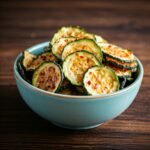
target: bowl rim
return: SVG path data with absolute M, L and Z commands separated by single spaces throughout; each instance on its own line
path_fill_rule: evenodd
M 140 72 L 139 70 L 139 74 L 138 76 L 132 84 L 125 88 L 117 91 L 113 93 L 108 94 L 94 95 L 95 96 L 91 95 L 68 95 L 56 93 L 51 92 L 40 89 L 32 85 L 22 78 L 18 71 L 17 70 L 17 63 L 18 59 L 22 56 L 22 52 L 20 53 L 19 53 L 14 62 L 13 68 L 14 70 L 14 74 L 16 78 L 26 86 L 32 90 L 51 96 L 62 98 L 71 99 L 69 98 L 76 99 L 99 99 L 103 98 L 110 97 L 122 94 L 122 93 L 126 92 L 132 88 L 134 88 L 135 87 L 137 82 L 141 82 L 143 78 L 144 71 L 143 66 L 140 60 L 136 57 L 137 63 L 138 61 L 139 68 Z M 30 52 L 36 51 L 37 48 L 41 48 L 47 46 L 48 46 L 49 42 L 44 42 L 37 44 L 32 46 L 32 47 L 26 49 Z

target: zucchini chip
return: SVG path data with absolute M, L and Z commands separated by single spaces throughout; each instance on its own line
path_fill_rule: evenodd
M 105 44 L 101 44 L 101 48 L 103 52 L 105 55 L 117 60 L 124 62 L 131 62 L 135 61 L 135 58 L 132 51 L 118 47 L 118 46 L 112 44 L 104 43 Z
M 122 78 L 127 77 L 125 78 L 130 77 L 131 77 L 132 73 L 132 71 L 128 69 L 124 69 L 111 65 L 106 65 L 109 67 L 114 70 L 115 74 L 119 77 Z
M 24 68 L 26 69 L 24 70 L 29 70 L 29 68 L 31 64 L 33 61 L 34 60 L 38 57 L 37 56 L 30 53 L 29 51 L 25 50 L 23 53 L 23 59 L 22 63 Z
M 107 41 L 100 36 L 99 35 L 95 35 L 96 42 L 99 46 L 100 43 L 109 43 Z
M 82 95 L 80 93 L 73 88 L 66 88 L 62 90 L 56 93 L 67 95 Z
M 91 67 L 96 65 L 100 65 L 100 63 L 97 59 L 93 54 L 86 51 L 79 51 L 77 52 L 71 53 L 71 54 L 67 56 L 63 63 L 63 71 L 65 76 L 73 85 L 77 85 L 78 86 L 82 85 L 82 82 L 83 76 L 86 70 Z
M 80 86 L 76 86 L 76 90 L 81 94 L 84 95 L 88 94 L 87 93 L 84 87 Z
M 107 94 L 112 93 L 118 90 L 119 90 L 119 82 L 118 78 L 115 73 L 111 68 L 104 66 L 95 66 L 90 68 L 89 68 L 85 74 L 83 80 L 83 84 L 88 93 L 88 94 L 92 95 Z
M 69 43 L 77 39 L 73 37 L 69 37 L 67 38 L 62 38 L 57 40 L 52 46 L 52 52 L 56 57 L 60 59 L 61 57 L 62 52 L 64 47 Z
M 53 52 L 46 52 L 40 55 L 35 59 L 31 62 L 28 68 L 28 70 L 34 70 L 40 66 L 43 62 L 47 61 L 56 62 L 57 61 L 56 57 L 51 53 Z
M 127 80 L 126 76 L 125 78 L 119 78 L 120 85 L 120 89 L 122 89 L 126 86 Z
M 137 71 L 137 67 L 136 67 L 132 69 L 131 68 L 132 73 L 138 72 Z
M 44 52 L 51 52 L 51 45 L 49 43 L 49 46 L 45 46 L 44 48 Z
M 131 77 L 132 73 L 131 70 L 126 69 L 122 69 L 115 67 L 111 67 L 115 72 L 117 76 L 121 78 L 122 77 Z
M 59 91 L 63 90 L 70 87 L 70 83 L 68 79 L 64 78 L 60 86 Z
M 114 59 L 110 57 L 107 57 L 106 55 L 105 60 L 106 62 L 117 67 L 125 69 L 130 69 L 131 70 L 137 68 L 137 64 L 138 66 L 137 61 L 129 62 L 124 62 Z
M 69 88 L 64 88 L 66 89 L 63 89 L 56 93 L 67 95 L 73 95 L 73 91 Z
M 18 71 L 20 75 L 21 75 L 23 79 L 27 81 L 29 83 L 31 83 L 30 79 L 29 75 L 30 77 L 30 73 L 26 71 L 22 64 L 23 58 L 24 57 L 20 57 L 20 59 L 18 59 L 17 64 Z
M 96 41 L 94 41 L 90 39 L 79 39 L 81 40 L 77 40 L 72 42 L 65 46 L 63 51 L 62 54 L 62 60 L 63 60 L 70 54 L 74 52 L 84 50 L 94 54 L 98 59 L 101 63 L 102 62 L 103 56 L 102 52 L 100 48 L 95 42 Z
M 63 75 L 61 69 L 58 64 L 51 62 L 45 62 L 41 64 L 34 72 L 32 79 L 32 84 L 37 87 L 44 90 L 48 91 L 53 92 L 57 91 L 63 79 Z
M 128 76 L 127 81 L 133 81 L 135 79 L 133 77 L 129 77 Z
M 63 27 L 60 29 L 59 29 L 57 33 L 55 33 L 51 41 L 52 46 L 55 42 L 57 40 L 64 37 L 75 37 L 79 39 L 86 38 L 91 39 L 95 39 L 95 36 L 92 34 L 87 33 L 85 30 L 77 26 L 78 27 L 73 27 L 69 26 L 71 27 Z

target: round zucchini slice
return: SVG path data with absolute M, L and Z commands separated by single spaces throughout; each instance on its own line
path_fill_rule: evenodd
M 125 49 L 122 48 L 112 44 L 106 43 L 102 44 L 101 43 L 101 48 L 103 52 L 105 55 L 117 60 L 124 62 L 131 62 L 135 61 L 135 58 L 132 51 Z
M 63 27 L 60 29 L 59 29 L 57 33 L 55 33 L 51 41 L 52 46 L 55 42 L 57 40 L 64 37 L 74 37 L 82 39 L 83 38 L 95 39 L 95 36 L 92 34 L 87 33 L 85 30 L 77 26 L 78 27 Z
M 85 74 L 83 80 L 83 84 L 88 93 L 88 94 L 92 95 L 107 94 L 112 93 L 118 90 L 119 90 L 119 82 L 118 78 L 115 73 L 111 68 L 104 66 L 95 66 L 90 68 L 89 68 Z
M 53 92 L 57 91 L 63 79 L 63 75 L 60 67 L 58 64 L 51 62 L 45 62 L 41 64 L 34 72 L 32 79 L 32 85 L 33 85 L 41 89 L 48 91 Z
M 37 57 L 36 55 L 30 53 L 29 51 L 25 50 L 23 53 L 23 59 L 22 63 L 24 68 L 26 69 L 24 70 L 31 70 L 29 69 L 31 64 Z
M 124 69 L 128 69 L 133 70 L 131 69 L 137 68 L 137 64 L 138 66 L 137 61 L 129 62 L 124 62 L 114 59 L 110 57 L 106 56 L 105 59 L 106 62 L 117 67 Z
M 114 71 L 117 76 L 121 78 L 124 78 L 127 77 L 125 78 L 130 77 L 132 76 L 132 71 L 128 69 L 124 69 L 111 65 L 105 65 L 107 66 L 114 70 Z
M 34 70 L 40 66 L 43 62 L 48 61 L 56 62 L 57 61 L 56 57 L 51 53 L 53 52 L 46 52 L 40 55 L 35 59 L 31 62 L 28 68 L 28 70 Z
M 94 54 L 98 59 L 101 63 L 102 62 L 103 56 L 102 52 L 100 48 L 95 42 L 96 41 L 94 41 L 90 39 L 79 39 L 81 40 L 77 40 L 72 42 L 65 46 L 63 51 L 62 54 L 62 60 L 63 60 L 70 54 L 74 52 L 84 50 Z
M 64 47 L 69 43 L 77 39 L 73 37 L 69 37 L 67 38 L 62 38 L 57 40 L 52 46 L 52 52 L 56 57 L 60 59 L 61 57 L 62 52 Z
M 97 59 L 93 54 L 86 51 L 79 51 L 77 52 L 71 53 L 71 54 L 67 56 L 63 63 L 63 71 L 65 76 L 73 85 L 77 85 L 78 86 L 82 85 L 82 81 L 84 73 L 87 69 L 91 67 L 96 65 L 100 65 L 100 63 Z

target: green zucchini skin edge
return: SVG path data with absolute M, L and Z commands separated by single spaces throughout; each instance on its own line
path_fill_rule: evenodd
M 82 82 L 82 85 L 84 89 L 85 90 L 87 95 L 92 96 L 92 94 L 88 92 L 89 91 L 85 88 L 84 81 L 85 74 L 89 71 L 89 69 L 96 67 L 98 66 L 96 65 L 92 67 L 91 67 L 85 71 Z M 102 64 L 102 66 L 103 66 L 103 65 Z
M 119 77 L 117 74 L 115 73 L 117 77 L 118 76 L 118 78 L 130 78 L 132 76 L 132 73 L 130 72 L 130 75 L 120 75 Z M 111 67 L 110 67 L 111 68 Z M 114 72 L 115 72 L 115 71 Z
M 136 61 L 137 60 L 125 60 L 118 58 L 106 53 L 102 50 L 104 56 L 107 56 L 111 58 L 122 62 L 129 63 Z M 101 49 L 102 49 L 102 48 L 101 47 Z
M 103 36 L 97 35 L 95 33 L 94 37 L 95 35 L 95 42 L 97 43 L 107 43 L 109 42 L 102 37 Z M 100 42 L 99 42 L 97 38 L 99 37 L 103 40 Z
M 62 58 L 62 55 L 64 51 L 66 46 L 70 45 L 75 42 L 79 42 L 87 40 L 87 41 L 91 41 L 94 45 L 96 47 L 99 49 L 100 57 L 101 55 L 101 61 L 99 58 L 98 59 L 96 55 L 91 52 L 90 52 L 86 50 L 82 49 L 84 50 L 82 50 L 78 50 L 78 51 L 82 51 L 85 50 L 83 51 L 86 51 L 93 54 L 102 64 L 103 56 L 103 55 L 101 47 L 92 39 L 83 38 L 83 39 L 76 40 L 69 43 L 64 47 L 61 55 L 61 60 Z M 62 61 L 63 61 L 64 60 L 62 60 Z M 77 51 L 76 51 L 76 52 L 77 52 Z
M 27 82 L 31 84 L 31 80 L 29 76 L 30 75 L 31 77 L 31 72 L 27 72 L 24 66 L 23 65 L 23 52 L 22 55 L 18 60 L 17 63 L 17 68 L 19 73 L 22 77 L 23 79 L 27 81 Z
M 34 54 L 33 54 L 27 50 L 24 50 L 22 54 L 23 55 L 22 60 L 22 64 L 23 68 L 27 71 L 31 71 L 33 70 L 29 70 L 24 66 L 23 62 L 25 58 L 25 53 L 26 51 L 32 55 L 33 55 L 37 58 L 33 58 L 32 62 L 33 61 L 36 59 L 37 59 L 38 56 Z
M 72 88 L 70 87 L 72 86 L 69 80 L 64 77 L 62 83 L 61 81 L 60 87 L 57 92 L 60 92 L 68 88 Z M 68 82 L 68 84 L 64 86 L 62 86 L 64 80 L 67 80 Z
M 87 52 L 89 51 L 81 50 L 80 52 L 84 52 L 88 53 L 93 55 L 95 58 L 99 64 L 99 66 L 103 65 L 101 63 L 97 58 L 98 57 L 95 57 L 96 56 L 92 54 L 94 53 Z M 65 60 L 73 54 L 79 52 L 80 51 L 74 52 L 68 55 L 63 62 L 62 67 L 63 68 Z M 65 78 L 67 78 L 69 80 L 72 85 L 76 86 L 80 86 L 82 85 L 77 85 L 71 82 L 71 80 L 66 76 L 64 72 L 63 71 Z M 98 65 L 97 64 L 97 66 L 98 66 Z
M 129 72 L 130 70 L 130 74 L 128 75 L 117 75 L 114 69 L 113 68 L 114 64 L 113 67 L 111 64 L 111 67 L 109 63 L 105 63 L 104 67 L 105 66 L 107 66 L 112 69 L 113 69 L 115 73 L 118 77 L 119 78 L 127 78 L 132 76 L 132 70 L 128 69 Z M 114 66 L 117 68 L 122 69 L 123 69 L 125 68 L 121 68 L 117 66 L 118 67 Z
M 121 65 L 114 62 L 110 61 L 107 60 L 106 62 L 111 65 L 113 65 L 122 69 L 130 69 L 131 70 L 137 68 L 138 64 L 132 67 L 126 66 Z M 137 62 L 136 59 L 135 62 Z M 126 63 L 126 62 L 125 61 L 125 63 Z M 130 61 L 130 63 L 131 63 L 131 62 Z
M 85 29 L 80 27 L 81 26 L 64 26 L 59 29 L 57 31 L 53 36 L 50 42 L 52 45 L 57 41 L 55 40 L 59 40 L 57 39 L 55 39 L 56 34 L 62 30 L 64 28 L 70 28 L 74 29 L 72 28 L 77 29 L 85 33 L 86 35 L 86 33 L 89 34 L 91 33 L 88 33 Z M 94 35 L 95 34 L 90 34 L 93 35 L 93 40 L 97 40 L 96 39 Z
M 48 54 L 52 54 L 56 60 L 54 61 L 57 62 L 58 61 L 57 57 L 53 55 L 54 54 L 50 51 L 45 51 L 47 52 L 43 51 L 45 52 L 40 53 L 42 54 L 36 55 L 37 57 L 31 62 L 33 62 L 39 59 L 41 57 L 39 56 L 43 56 L 42 55 L 47 53 Z M 32 68 L 26 71 L 32 71 L 32 72 L 36 69 L 44 62 L 48 62 L 49 61 L 44 61 L 43 59 L 43 62 L 35 67 L 35 69 Z M 50 62 L 52 62 L 51 60 Z
M 37 70 L 45 64 L 47 64 L 51 63 L 55 65 L 59 68 L 61 75 L 61 80 L 56 90 L 52 92 L 58 92 L 60 88 L 61 83 L 62 84 L 64 77 L 62 70 L 60 65 L 54 62 L 48 61 L 43 62 L 40 66 L 37 66 L 39 67 L 35 69 L 32 77 L 32 84 L 34 87 L 34 82 L 33 84 L 34 80 L 34 79 L 36 71 L 39 71 Z
M 94 65 L 96 66 L 91 66 L 93 67 L 88 68 L 84 74 L 82 82 L 84 88 L 88 95 L 92 96 L 92 94 L 88 92 L 88 91 L 85 86 L 84 81 L 85 74 L 91 69 L 97 67 L 105 67 L 111 70 L 113 73 L 117 81 L 118 85 L 118 86 L 115 92 L 119 90 L 120 88 L 120 84 L 118 76 L 115 74 L 114 70 L 107 66 L 102 65 L 100 66 Z
M 60 40 L 61 39 L 59 39 L 55 41 L 53 45 L 51 45 L 51 51 L 54 56 L 59 60 L 62 61 L 62 59 L 61 59 L 52 51 L 53 47 L 53 46 L 56 42 Z M 68 37 L 63 37 L 66 38 L 76 38 L 72 36 Z M 70 43 L 71 43 L 70 41 L 67 45 Z M 64 49 L 64 48 L 63 47 L 63 49 Z M 63 50 L 62 51 L 63 53 Z M 61 54 L 62 56 L 62 53 Z

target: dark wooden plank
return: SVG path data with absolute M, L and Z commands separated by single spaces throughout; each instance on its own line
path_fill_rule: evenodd
M 48 0 L 43 2 L 42 0 L 38 0 L 38 1 L 35 5 L 35 1 L 34 0 L 30 2 L 16 0 L 12 2 L 11 0 L 2 0 L 1 2 L 3 7 L 7 7 L 10 8 L 14 7 L 19 8 L 35 8 L 39 9 L 44 8 L 57 8 L 61 6 L 63 8 L 71 8 L 69 9 L 76 8 L 89 8 L 87 9 L 94 8 L 109 8 L 124 9 L 130 10 L 132 8 L 136 8 L 133 10 L 140 10 L 142 9 L 146 11 L 147 9 L 149 12 L 149 5 L 148 7 L 149 2 L 148 0 L 146 1 L 147 0 L 140 1 L 142 0 L 129 1 L 131 0 L 122 1 L 124 2 L 117 0 L 113 0 L 113 2 L 112 2 L 109 0 L 101 0 L 101 2 L 98 0 L 91 1 L 89 0 L 75 0 L 77 1 L 69 0 L 60 1 L 58 0 L 54 0 L 48 1 Z
M 72 1 L 70 0 L 50 0 L 32 0 L 28 1 L 22 0 L 1 0 L 0 3 L 0 71 L 0 124 L 0 149 L 6 150 L 9 149 L 54 149 L 58 150 L 62 149 L 71 150 L 81 149 L 85 150 L 100 149 L 143 149 L 145 150 L 150 148 L 150 115 L 149 111 L 150 101 L 149 102 L 150 97 L 149 93 L 150 89 L 150 63 L 149 54 L 150 48 L 149 44 L 150 34 L 150 21 L 149 17 L 150 11 L 150 0 L 137 0 L 133 1 L 129 0 L 124 1 L 116 0 L 81 0 Z M 99 127 L 91 130 L 83 131 L 75 131 L 58 128 L 47 121 L 41 118 L 31 111 L 23 101 L 18 92 L 13 75 L 13 64 L 16 56 L 26 48 L 38 43 L 50 40 L 53 34 L 59 27 L 66 25 L 80 25 L 84 27 L 89 31 L 101 35 L 109 41 L 116 44 L 129 49 L 132 49 L 142 62 L 145 70 L 142 86 L 137 97 L 131 106 L 125 112 L 115 119 L 106 123 Z

